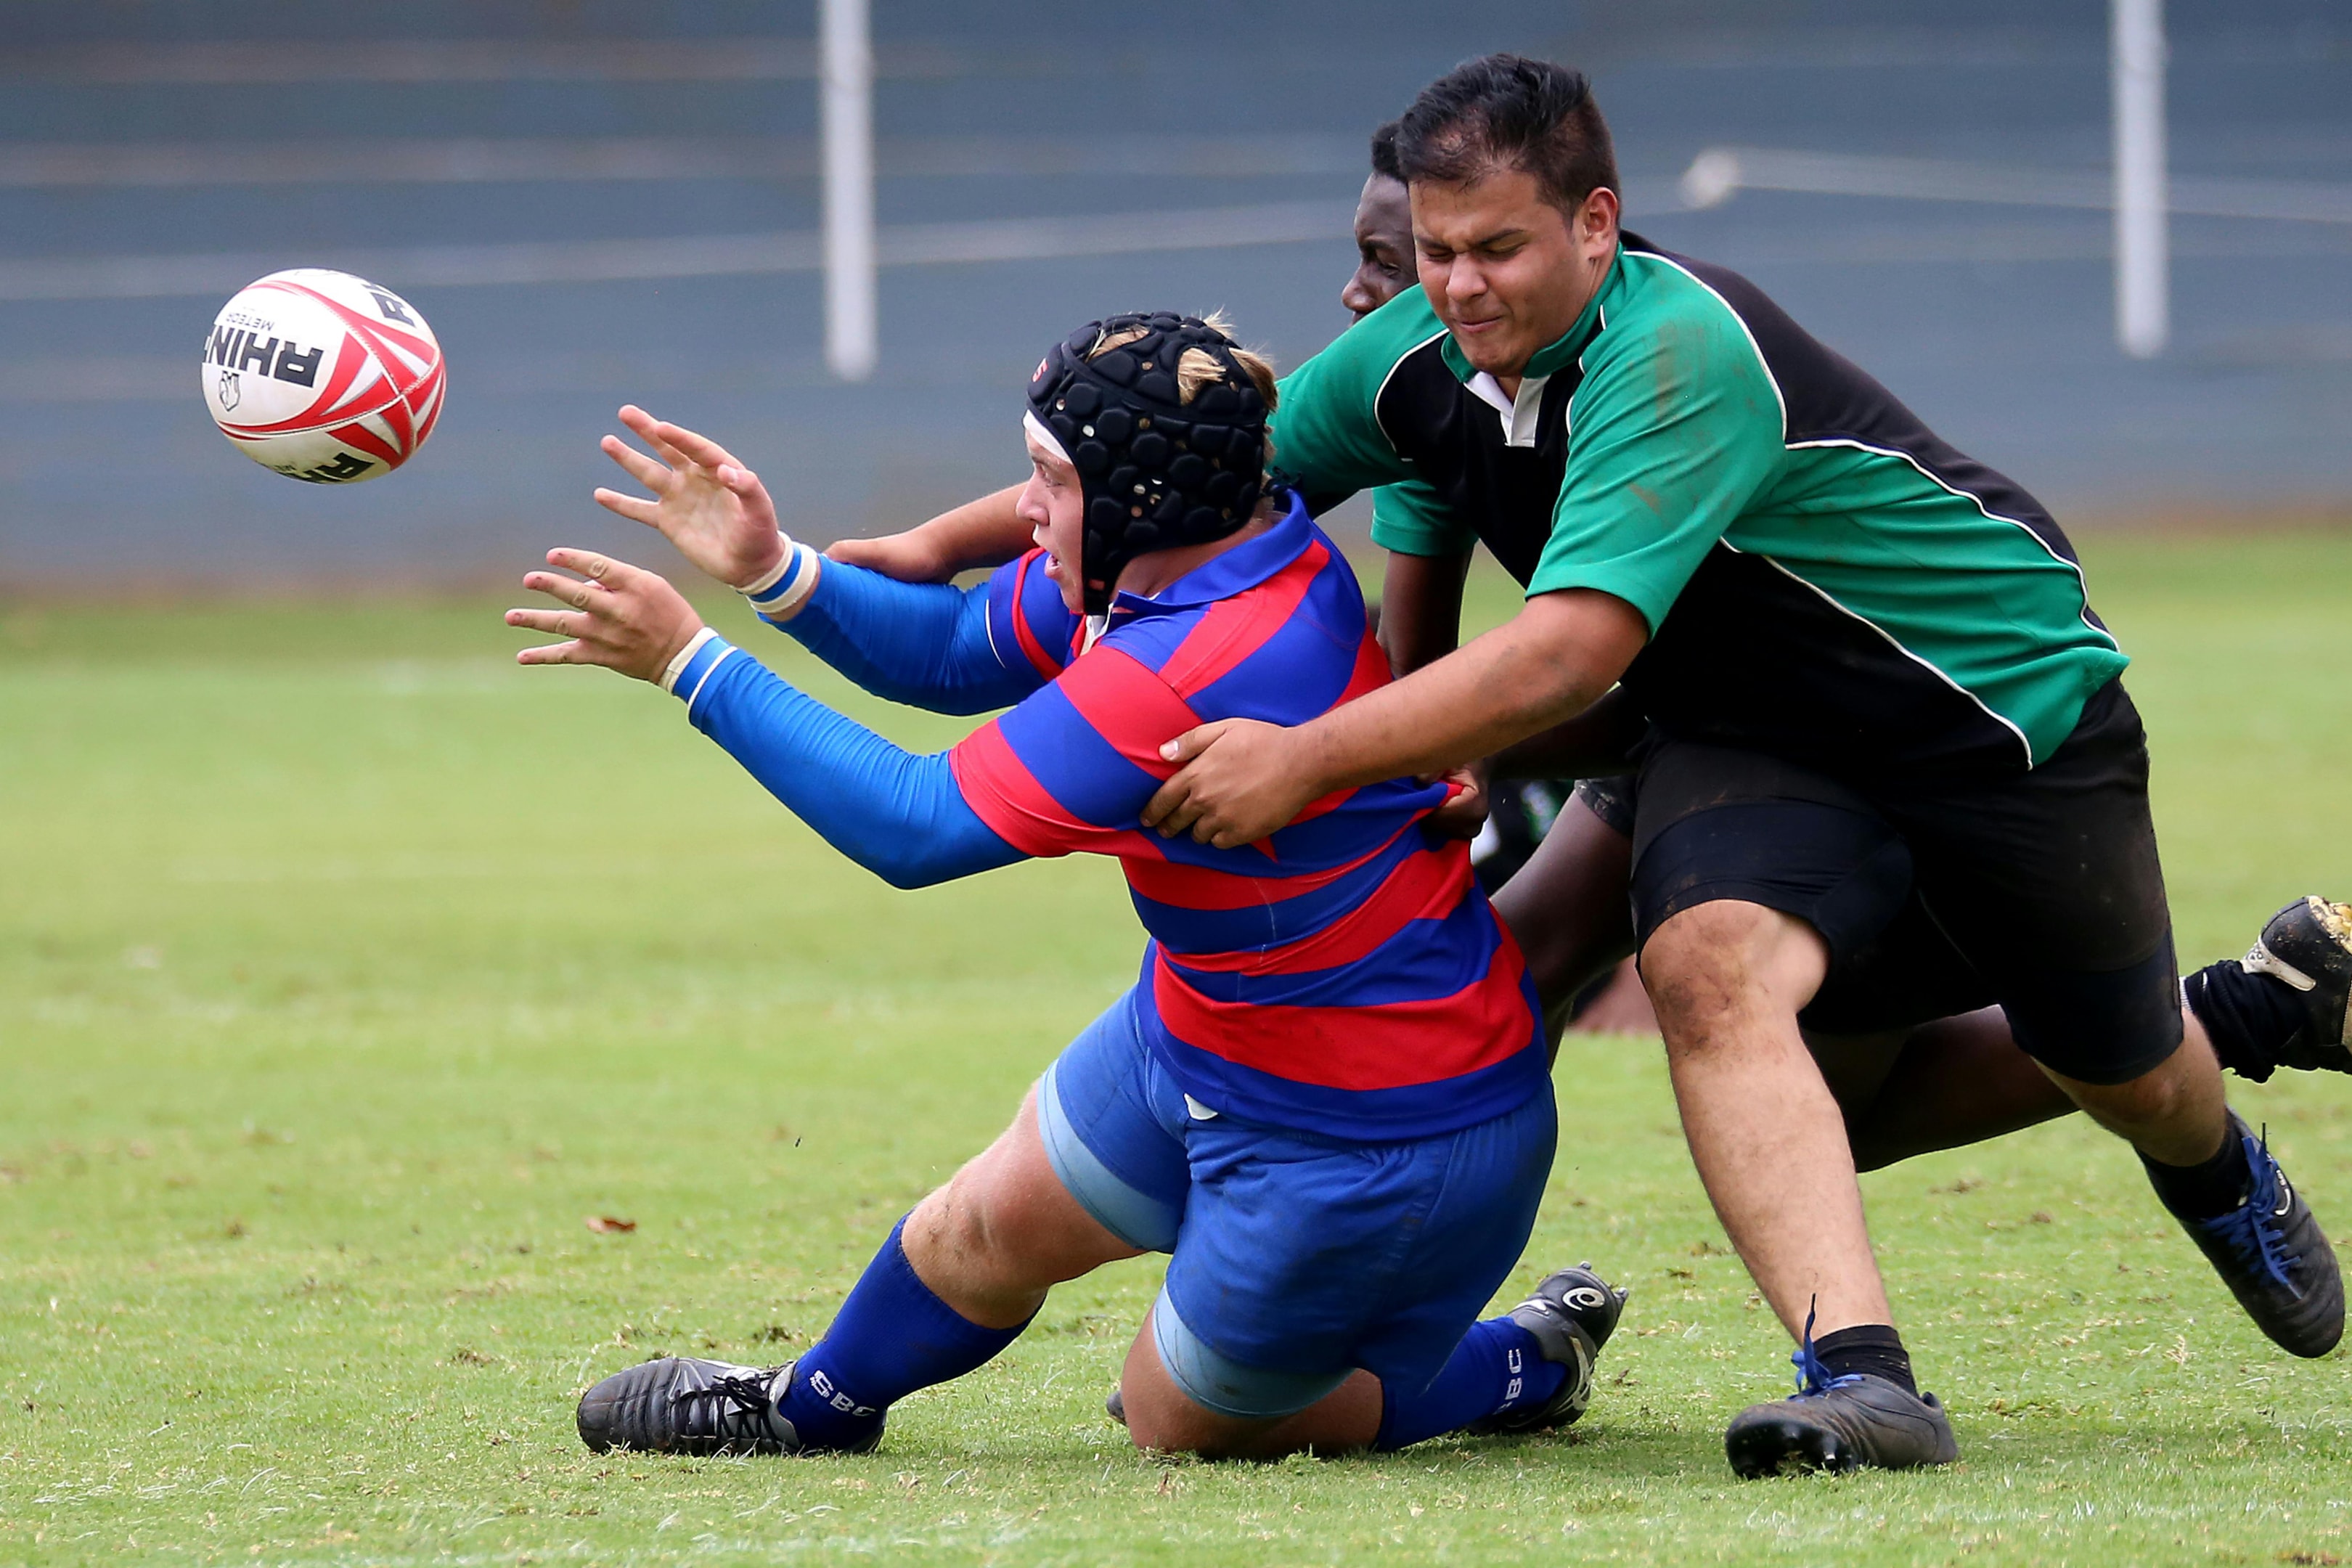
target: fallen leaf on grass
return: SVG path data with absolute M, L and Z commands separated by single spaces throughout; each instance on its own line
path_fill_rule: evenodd
M 637 1221 L 606 1215 L 588 1216 L 584 1222 L 588 1229 L 598 1234 L 633 1233 L 637 1227 Z

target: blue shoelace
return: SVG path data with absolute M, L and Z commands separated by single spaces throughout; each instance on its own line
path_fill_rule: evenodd
M 2201 1230 L 2224 1241 L 2241 1258 L 2253 1258 L 2280 1285 L 2301 1297 L 2302 1291 L 2288 1276 L 2288 1266 L 2293 1260 L 2277 1223 L 2280 1174 L 2278 1164 L 2267 1152 L 2267 1127 L 2259 1141 L 2244 1139 L 2252 1179 L 2245 1200 L 2236 1208 L 2221 1216 L 2197 1222 Z
M 1817 1297 L 1809 1302 L 1808 1315 L 1799 1347 L 1790 1358 L 1797 1373 L 1796 1398 L 1813 1397 L 1858 1381 L 1863 1374 L 1853 1373 L 1832 1376 L 1815 1351 L 1812 1332 L 1817 1310 Z

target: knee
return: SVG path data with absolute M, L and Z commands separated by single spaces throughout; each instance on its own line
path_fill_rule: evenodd
M 1791 917 L 1757 904 L 1718 900 L 1679 911 L 1658 927 L 1641 950 L 1639 970 L 1671 1049 L 1685 1049 L 1706 1044 L 1725 1022 L 1762 1011 L 1794 1013 L 1817 985 L 1826 967 L 1826 951 L 1815 931 Z
M 2199 1102 L 2202 1087 L 2168 1063 L 2123 1083 L 2095 1086 L 2078 1083 L 2068 1085 L 2072 1098 L 2104 1121 L 2127 1126 L 2162 1126 Z
M 919 1232 L 926 1251 L 941 1252 L 961 1259 L 1006 1257 L 1017 1251 L 1022 1228 L 1009 1213 L 983 1156 L 968 1163 L 950 1180 L 920 1201 L 906 1224 L 910 1236 Z

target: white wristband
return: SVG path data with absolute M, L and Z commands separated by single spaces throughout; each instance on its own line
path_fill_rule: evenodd
M 820 571 L 816 552 L 778 531 L 784 551 L 775 568 L 737 589 L 750 601 L 756 613 L 769 619 L 790 615 L 813 590 Z
M 665 693 L 675 695 L 676 683 L 696 655 L 705 645 L 719 636 L 713 629 L 706 626 L 699 630 L 666 667 L 659 679 L 659 685 Z

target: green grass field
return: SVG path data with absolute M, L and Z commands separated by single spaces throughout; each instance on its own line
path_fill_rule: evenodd
M 1139 1458 L 1100 1409 L 1159 1272 L 1142 1260 L 1064 1289 L 1013 1352 L 962 1384 L 909 1399 L 868 1458 L 698 1462 L 586 1456 L 571 1428 L 574 1396 L 593 1378 L 661 1351 L 784 1360 L 818 1332 L 889 1220 L 1002 1126 L 1028 1079 L 1131 976 L 1139 939 L 1115 869 L 1095 861 L 1032 865 L 923 894 L 898 894 L 833 857 L 651 691 L 599 672 L 517 670 L 493 603 L 354 608 L 0 609 L 0 1562 L 635 1562 L 873 1559 L 996 1563 L 1671 1562 L 2332 1563 L 2352 1559 L 2352 1378 L 2342 1357 L 2295 1363 L 2255 1335 L 2148 1196 L 2127 1150 L 2074 1121 L 1864 1178 L 1891 1287 L 1926 1381 L 1954 1407 L 1964 1462 L 1948 1473 L 1734 1483 L 1721 1459 L 1720 1427 L 1740 1405 L 1787 1389 L 1786 1344 L 1726 1248 L 1686 1162 L 1654 1040 L 1579 1038 L 1561 1058 L 1562 1153 L 1521 1279 L 1588 1255 L 1636 1290 L 1592 1414 L 1570 1437 L 1437 1443 L 1396 1457 L 1223 1468 Z M 2352 536 L 2093 542 L 2094 588 L 2137 663 L 2184 958 L 2237 950 L 2289 895 L 2352 889 L 2352 674 L 2343 642 Z M 2282 1079 L 2239 1094 L 2325 1215 L 2352 1237 L 2352 1082 Z M 752 644 L 826 697 L 851 700 L 780 637 Z M 893 711 L 878 721 L 908 742 L 945 743 L 960 725 Z

